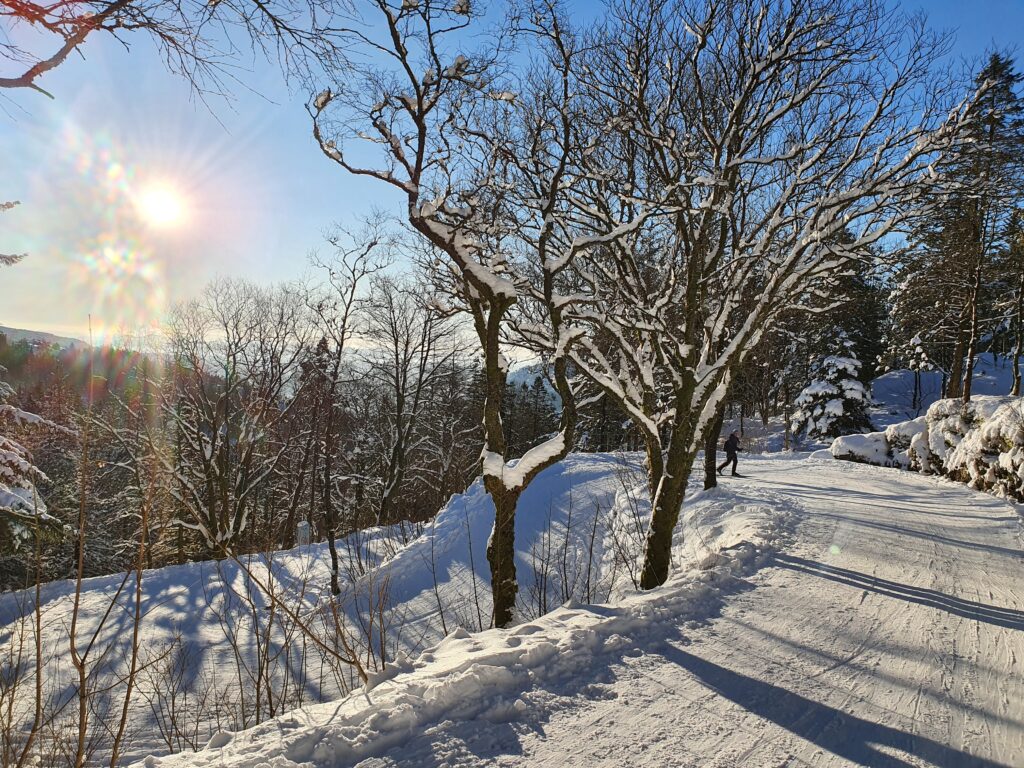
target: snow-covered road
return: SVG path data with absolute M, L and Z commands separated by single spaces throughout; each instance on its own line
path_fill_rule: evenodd
M 1018 515 L 1008 505 L 945 481 L 858 465 L 771 461 L 747 464 L 743 495 L 795 498 L 807 513 L 790 548 L 752 578 L 756 588 L 730 597 L 720 617 L 698 629 L 659 637 L 604 673 L 588 693 L 553 707 L 549 721 L 516 737 L 516 743 L 486 749 L 498 764 L 548 766 L 849 766 L 1024 766 L 1024 560 Z

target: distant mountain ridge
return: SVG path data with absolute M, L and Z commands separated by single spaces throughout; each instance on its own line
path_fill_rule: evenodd
M 8 342 L 15 343 L 23 340 L 30 341 L 38 341 L 50 344 L 55 344 L 63 348 L 78 346 L 87 346 L 83 340 L 72 337 L 66 337 L 46 332 L 0 326 L 0 333 L 7 337 Z

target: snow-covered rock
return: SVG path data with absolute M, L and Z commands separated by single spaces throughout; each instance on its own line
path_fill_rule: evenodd
M 884 466 L 890 466 L 892 458 L 884 433 L 874 433 L 843 435 L 833 441 L 829 449 L 830 453 L 836 458 Z
M 969 484 L 976 489 L 992 491 L 998 495 L 1024 500 L 1024 399 L 1012 398 L 985 415 L 976 427 L 968 431 L 948 455 L 945 462 L 947 473 Z
M 905 469 L 920 469 L 921 463 L 929 461 L 931 455 L 921 437 L 927 434 L 927 418 L 923 416 L 912 420 L 891 425 L 884 430 L 884 434 L 890 459 L 893 466 L 898 466 Z

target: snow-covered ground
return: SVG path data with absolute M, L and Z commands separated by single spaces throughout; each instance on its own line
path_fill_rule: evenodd
M 239 734 L 219 734 L 203 753 L 145 761 L 148 766 L 414 766 L 504 765 L 675 766 L 1021 766 L 1024 760 L 1024 549 L 1017 508 L 941 479 L 823 459 L 773 457 L 745 461 L 745 478 L 690 500 L 675 573 L 663 588 L 642 595 L 625 594 L 607 605 L 570 605 L 508 631 L 456 632 L 414 659 L 403 659 L 365 688 L 338 702 L 303 708 Z
M 240 730 L 300 705 L 336 700 L 359 683 L 355 669 L 325 656 L 302 626 L 327 643 L 337 642 L 328 594 L 330 556 L 325 544 L 232 561 L 194 563 L 143 572 L 141 656 L 143 667 L 135 694 L 124 755 L 129 759 L 200 747 L 221 730 Z M 480 631 L 490 625 L 491 602 L 485 551 L 494 509 L 479 484 L 453 499 L 420 534 L 404 544 L 394 531 L 372 530 L 339 542 L 348 641 L 358 647 L 362 663 L 371 674 L 378 667 L 382 642 L 389 661 L 397 655 L 414 656 L 458 630 Z M 518 613 L 526 621 L 570 601 L 605 603 L 634 592 L 649 507 L 638 455 L 589 455 L 575 455 L 542 473 L 521 498 L 517 520 L 518 573 L 521 586 Z M 80 604 L 79 643 L 86 645 L 103 620 L 95 642 L 96 688 L 112 685 L 110 698 L 100 694 L 94 723 L 120 709 L 118 676 L 124 674 L 130 651 L 134 580 L 117 575 L 85 580 Z M 729 496 L 719 496 L 691 504 L 680 531 L 676 560 L 682 570 L 770 526 L 777 510 L 755 505 L 738 506 Z M 73 581 L 44 584 L 41 595 L 49 707 L 71 713 L 74 671 L 68 663 L 68 632 L 74 601 Z M 12 648 L 31 626 L 31 593 L 0 594 L 0 647 Z M 359 636 L 365 627 L 371 627 L 372 646 Z M 32 696 L 18 697 L 30 709 Z
M 913 408 L 914 374 L 908 370 L 897 370 L 881 375 L 872 381 L 871 394 L 875 404 L 870 416 L 875 429 L 881 430 L 893 423 L 904 421 L 922 415 L 929 405 L 942 398 L 942 374 L 937 371 L 921 372 L 920 393 L 921 408 Z M 981 352 L 976 361 L 973 374 L 972 392 L 977 395 L 1008 395 L 1012 385 L 1012 362 L 1011 358 Z

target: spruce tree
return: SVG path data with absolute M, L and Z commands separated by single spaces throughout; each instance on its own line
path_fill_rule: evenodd
M 835 314 L 840 315 L 835 321 L 851 341 L 856 358 L 861 362 L 859 377 L 862 382 L 869 383 L 877 374 L 877 360 L 883 353 L 883 337 L 886 320 L 885 289 L 878 279 L 872 274 L 866 262 L 856 262 L 849 273 L 840 277 L 838 289 L 845 301 Z
M 998 298 L 996 304 L 997 315 L 1009 337 L 1009 356 L 1011 361 L 1012 379 L 1010 394 L 1019 396 L 1022 391 L 1020 364 L 1024 353 L 1024 208 L 1020 208 L 1015 211 L 1007 225 L 1004 240 L 1004 245 L 997 258 L 996 271 L 999 276 L 997 292 Z
M 46 507 L 35 486 L 36 482 L 48 479 L 34 463 L 31 454 L 20 438 L 20 433 L 28 428 L 42 426 L 57 427 L 39 416 L 22 409 L 13 402 L 15 391 L 2 379 L 7 370 L 0 366 L 0 551 L 17 549 L 40 528 L 51 534 L 60 531 L 60 525 L 47 514 Z M 0 254 L 0 268 L 16 264 L 23 256 Z M 0 212 L 7 210 L 14 204 L 1 203 Z
M 898 292 L 893 303 L 895 338 L 904 343 L 920 335 L 929 354 L 948 374 L 945 396 L 970 400 L 974 363 L 982 337 L 993 330 L 998 317 L 994 310 L 998 254 L 1004 247 L 1008 222 L 1024 190 L 1024 103 L 1017 91 L 1022 79 L 1009 55 L 993 52 L 976 77 L 976 84 L 984 93 L 968 114 L 959 146 L 936 166 L 937 192 L 929 213 L 918 221 L 902 264 L 895 275 Z
M 860 379 L 861 363 L 856 356 L 853 342 L 843 330 L 837 330 L 835 334 L 837 353 L 822 358 L 815 367 L 815 379 L 800 393 L 795 402 L 796 409 L 792 421 L 793 432 L 808 439 L 834 438 L 841 435 L 869 431 L 872 426 L 866 410 L 871 401 L 866 387 Z

